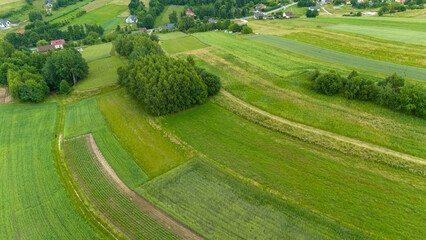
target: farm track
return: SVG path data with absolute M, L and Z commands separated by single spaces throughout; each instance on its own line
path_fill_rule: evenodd
M 158 208 L 130 189 L 119 177 L 114 170 L 109 164 L 98 147 L 92 134 L 85 135 L 67 140 L 67 141 L 83 137 L 85 138 L 86 144 L 93 156 L 93 160 L 99 162 L 95 164 L 100 168 L 100 170 L 111 183 L 124 195 L 128 198 L 140 209 L 145 212 L 147 212 L 150 217 L 157 220 L 169 230 L 177 234 L 185 239 L 203 239 L 203 238 L 172 218 L 164 212 Z
M 9 93 L 9 89 L 7 88 L 0 88 L 0 105 L 3 104 L 5 104 L 13 102 L 13 100 Z
M 343 142 L 347 143 L 370 150 L 385 154 L 418 164 L 425 165 L 426 163 L 424 159 L 416 157 L 406 154 L 391 150 L 387 148 L 382 147 L 351 138 L 343 136 L 323 130 L 319 129 L 299 123 L 294 122 L 277 116 L 253 106 L 234 96 L 228 92 L 222 89 L 221 93 L 225 95 L 227 98 L 240 105 L 275 121 L 309 132 L 328 137 Z

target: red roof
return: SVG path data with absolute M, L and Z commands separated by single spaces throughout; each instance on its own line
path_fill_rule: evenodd
M 19 30 L 17 31 L 14 32 L 17 33 L 24 34 L 24 30 Z
M 194 15 L 196 14 L 189 9 L 186 10 L 186 15 Z
M 56 49 L 54 45 L 47 45 L 38 47 L 37 48 L 38 53 L 42 53 L 46 52 L 51 49 L 55 50 Z
M 148 29 L 145 28 L 138 28 L 139 31 L 144 32 Z
M 55 40 L 51 41 L 51 45 L 58 45 L 66 43 L 65 42 L 65 40 L 63 39 L 59 39 L 61 40 Z

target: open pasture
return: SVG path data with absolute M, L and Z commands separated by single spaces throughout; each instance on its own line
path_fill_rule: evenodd
M 348 32 L 379 38 L 384 39 L 406 43 L 419 44 L 426 44 L 426 32 L 414 31 L 399 29 L 382 27 L 366 26 L 362 26 L 343 24 L 337 24 L 330 26 L 326 27 L 326 28 L 339 31 Z
M 187 36 L 185 37 L 181 37 L 181 38 L 165 40 L 161 42 L 162 47 L 167 53 L 171 55 L 183 52 L 185 52 L 203 48 L 208 46 L 197 39 L 191 36 Z
M 13 9 L 17 10 L 18 9 L 26 4 L 25 1 L 26 0 L 2 0 L 0 3 L 0 14 L 5 13 Z
M 107 33 L 108 33 L 115 29 L 115 28 L 123 22 L 125 21 L 125 17 L 122 17 L 119 16 L 112 18 L 105 22 L 101 25 L 104 29 L 106 34 Z
M 68 14 L 70 14 L 78 9 L 83 6 L 90 3 L 91 2 L 95 0 L 85 0 L 83 1 L 82 1 L 72 5 L 70 5 L 64 8 L 61 8 L 51 16 L 45 18 L 44 21 L 52 21 L 56 19 L 64 16 Z
M 99 59 L 104 58 L 111 56 L 112 44 L 113 43 L 104 43 L 106 44 L 101 44 L 90 46 L 84 49 L 82 53 L 81 51 L 83 58 L 88 62 Z
M 88 63 L 89 67 L 89 73 L 87 77 L 83 80 L 79 82 L 76 89 L 80 91 L 103 87 L 116 84 L 118 79 L 117 68 L 124 65 L 122 59 L 116 56 L 111 56 L 113 57 L 102 58 Z
M 114 18 L 127 9 L 127 6 L 121 5 L 108 4 L 94 10 L 71 22 L 73 23 L 70 24 L 94 24 L 103 25 L 104 28 L 110 25 L 110 24 L 104 26 L 103 24 L 107 24 L 106 23 L 113 18 Z M 104 32 L 108 32 L 107 30 Z
M 97 144 L 108 162 L 117 174 L 129 188 L 133 189 L 145 182 L 147 180 L 147 176 L 140 167 L 136 164 L 132 158 L 123 148 L 110 130 L 99 109 L 96 97 L 67 106 L 66 109 L 64 134 L 65 139 L 68 139 L 92 133 Z
M 20 105 L 0 105 L 0 200 L 0 235 L 2 239 L 97 239 L 92 229 L 79 214 L 71 203 L 58 175 L 53 158 L 53 141 L 55 137 L 54 130 L 57 118 L 57 104 Z
M 136 190 L 152 202 L 208 239 L 293 239 L 297 238 L 314 239 L 322 239 L 363 238 L 362 234 L 344 227 L 323 217 L 318 216 L 260 189 L 252 184 L 244 182 L 210 163 L 201 159 L 194 159 L 184 165 L 169 172 L 143 185 Z
M 188 35 L 184 33 L 179 31 L 176 31 L 174 32 L 162 34 L 161 33 L 159 34 L 158 35 L 161 41 L 163 41 L 173 39 L 180 38 L 188 36 Z
M 235 115 L 212 103 L 207 103 L 196 108 L 162 119 L 162 125 L 206 156 L 231 169 L 251 179 L 280 193 L 289 201 L 321 215 L 334 220 L 347 227 L 358 229 L 368 236 L 375 238 L 402 238 L 421 239 L 425 233 L 423 226 L 425 207 L 422 202 L 425 193 L 424 178 L 385 165 L 348 156 L 308 144 L 258 126 Z
M 154 27 L 158 27 L 163 26 L 169 23 L 170 23 L 169 16 L 173 11 L 176 11 L 177 13 L 178 18 L 180 18 L 180 14 L 184 11 L 184 6 L 182 5 L 169 5 L 167 6 L 166 6 L 162 13 L 155 19 Z
M 407 66 L 386 62 L 366 58 L 340 52 L 296 41 L 275 36 L 259 35 L 260 36 L 249 37 L 248 39 L 258 42 L 263 43 L 290 51 L 336 64 L 342 64 L 353 68 L 379 72 L 390 75 L 395 72 L 400 75 L 415 79 L 426 80 L 426 69 Z

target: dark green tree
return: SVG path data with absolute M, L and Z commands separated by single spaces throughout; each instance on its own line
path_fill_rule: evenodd
M 30 22 L 35 22 L 37 20 L 42 20 L 43 16 L 42 18 L 42 15 L 40 11 L 32 11 L 30 12 L 29 13 L 29 18 Z
M 177 13 L 178 12 L 174 11 L 173 12 L 169 14 L 169 21 L 172 23 L 177 23 L 178 21 Z
M 342 82 L 341 78 L 337 73 L 333 71 L 329 71 L 328 73 L 320 75 L 320 76 L 316 78 L 314 85 L 314 90 L 319 93 L 327 95 L 333 95 L 337 93 L 341 90 L 342 86 Z
M 61 94 L 65 94 L 64 95 L 69 93 L 71 90 L 71 88 L 69 84 L 66 80 L 62 80 L 60 83 L 59 92 L 57 93 Z

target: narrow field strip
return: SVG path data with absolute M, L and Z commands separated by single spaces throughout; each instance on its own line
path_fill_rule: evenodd
M 311 57 L 319 59 L 333 63 L 340 64 L 351 67 L 358 68 L 381 73 L 390 74 L 395 72 L 402 76 L 422 80 L 426 80 L 426 69 L 407 66 L 386 62 L 376 60 L 362 57 L 327 49 L 309 44 L 292 40 L 274 36 L 266 35 L 261 35 L 257 36 L 249 37 L 247 39 L 291 51 Z
M 92 204 L 115 226 L 124 234 L 131 239 L 203 239 L 176 221 L 147 201 L 128 188 L 126 184 L 120 179 L 106 160 L 97 146 L 92 134 L 88 134 L 65 141 L 64 146 L 67 161 L 74 177 L 84 193 Z

